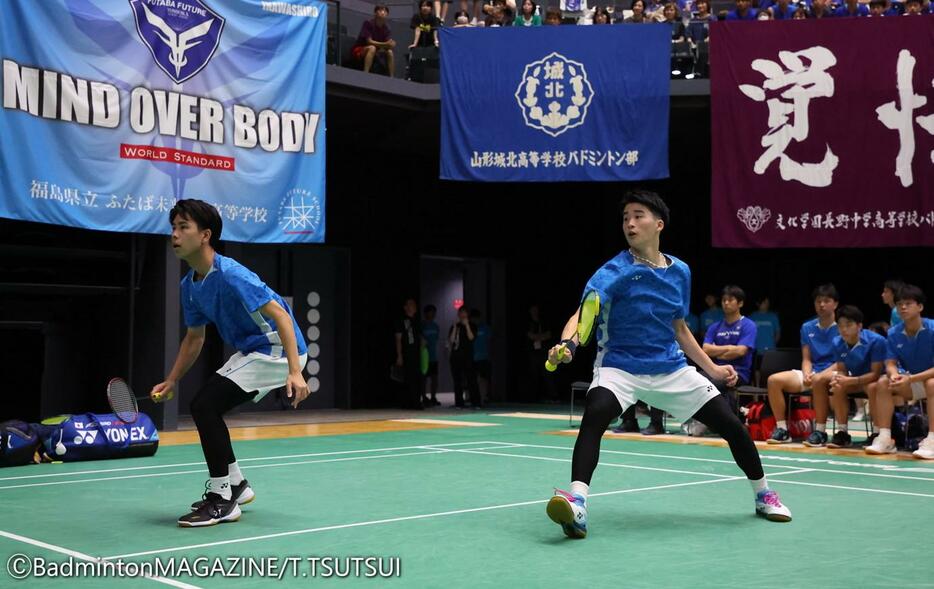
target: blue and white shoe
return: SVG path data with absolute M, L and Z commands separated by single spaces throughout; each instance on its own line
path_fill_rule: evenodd
M 569 493 L 555 488 L 555 494 L 548 502 L 546 512 L 552 521 L 560 525 L 566 536 L 576 539 L 585 538 L 587 534 L 587 516 L 586 499 L 580 495 Z
M 790 433 L 784 428 L 778 428 L 778 427 L 774 429 L 771 437 L 767 441 L 768 444 L 783 444 L 791 442 L 792 440 Z
M 774 522 L 789 522 L 793 519 L 789 508 L 782 504 L 777 493 L 769 488 L 757 493 L 755 502 L 756 508 L 756 514 Z

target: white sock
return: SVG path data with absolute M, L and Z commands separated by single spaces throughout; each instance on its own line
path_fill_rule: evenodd
M 783 420 L 777 420 L 776 423 L 776 428 L 785 429 L 787 430 L 787 422 Z
M 930 440 L 934 441 L 934 432 L 929 432 L 927 438 L 929 440 Z
M 769 488 L 767 482 L 765 475 L 761 479 L 755 480 L 749 479 L 749 482 L 753 490 L 756 495 L 765 490 Z
M 589 485 L 586 484 L 580 481 L 572 481 L 570 488 L 570 493 L 576 495 L 580 495 L 586 499 L 588 495 L 589 489 Z
M 821 432 L 826 432 L 826 422 L 824 423 L 816 423 L 815 426 L 816 431 Z
M 209 484 L 208 491 L 219 495 L 227 500 L 231 499 L 232 493 L 230 486 L 230 476 L 225 476 L 223 477 L 211 477 Z
M 230 480 L 231 485 L 237 485 L 241 483 L 244 479 L 239 467 L 238 463 L 236 461 L 228 465 L 228 473 Z
M 848 432 L 848 424 L 840 422 L 837 425 L 837 430 L 843 432 Z
M 889 428 L 879 428 L 879 434 L 878 438 L 881 439 L 886 440 L 890 440 L 891 438 L 891 429 Z
M 880 429 L 878 426 L 874 425 L 872 427 L 872 433 L 879 433 Z

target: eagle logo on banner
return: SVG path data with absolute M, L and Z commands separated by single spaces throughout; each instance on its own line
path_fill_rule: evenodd
M 225 20 L 199 0 L 130 0 L 140 38 L 149 49 L 158 66 L 178 85 L 200 72 L 209 62 L 218 46 Z
M 594 96 L 594 92 L 582 63 L 571 60 L 555 51 L 542 59 L 526 65 L 522 78 L 515 95 L 527 126 L 540 130 L 551 136 L 556 137 L 569 129 L 582 125 L 585 121 L 588 108 Z

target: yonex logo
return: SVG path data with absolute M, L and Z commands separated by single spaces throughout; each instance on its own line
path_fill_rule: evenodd
M 636 275 L 631 279 L 634 281 L 640 280 L 642 276 L 640 275 Z

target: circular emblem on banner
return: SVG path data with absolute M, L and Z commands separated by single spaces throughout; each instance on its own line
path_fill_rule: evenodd
M 771 217 L 771 212 L 768 208 L 757 206 L 750 206 L 736 210 L 737 217 L 746 227 L 750 231 L 754 233 L 759 231 Z
M 299 188 L 295 188 L 288 191 L 280 206 L 278 221 L 284 234 L 316 234 L 320 227 L 322 216 L 320 197 L 307 190 Z
M 594 92 L 588 79 L 585 67 L 582 63 L 571 60 L 556 52 L 552 52 L 543 59 L 527 64 L 515 95 L 527 126 L 543 131 L 552 137 L 556 137 L 569 129 L 582 125 L 585 121 L 588 108 L 594 96 Z

